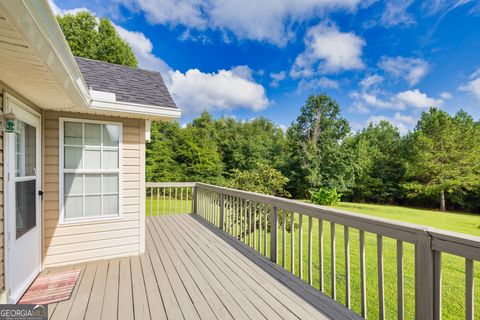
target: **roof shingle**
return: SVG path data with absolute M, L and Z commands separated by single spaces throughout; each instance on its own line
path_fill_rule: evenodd
M 75 57 L 85 81 L 88 87 L 94 90 L 115 93 L 117 101 L 150 105 L 162 107 L 177 108 L 165 85 L 160 73 L 142 69 L 132 68 L 115 64 L 83 58 Z

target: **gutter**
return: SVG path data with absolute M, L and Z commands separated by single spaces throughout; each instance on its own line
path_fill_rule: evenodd
M 181 117 L 181 109 L 177 109 L 166 107 L 136 103 L 119 101 L 116 100 L 116 95 L 112 93 L 93 90 L 90 90 L 90 95 L 92 98 L 89 108 L 93 110 L 116 112 L 127 113 L 134 114 L 138 116 L 143 116 L 149 119 L 176 119 Z

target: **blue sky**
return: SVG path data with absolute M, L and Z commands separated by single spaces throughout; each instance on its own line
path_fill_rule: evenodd
M 413 128 L 421 112 L 434 105 L 452 113 L 462 108 L 478 119 L 480 115 L 480 2 L 465 0 L 388 1 L 332 0 L 141 0 L 105 0 L 101 1 L 55 0 L 51 4 L 56 13 L 61 14 L 87 9 L 99 17 L 106 16 L 114 22 L 120 35 L 132 46 L 139 60 L 140 67 L 160 71 L 175 101 L 183 110 L 182 123 L 187 122 L 206 109 L 216 116 L 226 115 L 246 120 L 262 116 L 269 118 L 282 127 L 288 126 L 297 116 L 300 108 L 309 94 L 325 92 L 335 98 L 341 106 L 343 116 L 348 119 L 355 130 L 382 119 L 388 119 L 404 133 Z

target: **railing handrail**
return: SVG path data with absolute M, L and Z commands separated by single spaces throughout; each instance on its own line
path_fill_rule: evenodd
M 180 188 L 184 187 L 195 187 L 196 183 L 194 182 L 146 182 L 146 188 L 161 188 L 176 187 Z
M 433 240 L 453 242 L 463 246 L 470 246 L 479 250 L 478 253 L 480 256 L 480 237 L 420 225 L 381 218 L 373 217 L 359 213 L 355 213 L 333 208 L 300 201 L 252 192 L 234 189 L 203 183 L 196 182 L 194 187 L 200 187 L 210 191 L 221 192 L 227 195 L 242 197 L 257 202 L 261 202 L 275 207 L 293 211 L 324 220 L 371 232 L 411 243 L 415 243 L 417 235 L 428 236 Z

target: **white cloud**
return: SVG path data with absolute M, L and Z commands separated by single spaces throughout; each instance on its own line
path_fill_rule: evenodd
M 75 14 L 81 11 L 86 11 L 91 12 L 90 10 L 84 7 L 75 8 L 71 9 L 67 9 L 65 10 L 60 8 L 55 4 L 53 0 L 48 0 L 48 2 L 54 14 L 56 15 Z
M 270 102 L 266 95 L 265 89 L 253 79 L 251 69 L 246 66 L 240 66 L 234 67 L 229 70 L 220 70 L 214 73 L 204 73 L 196 69 L 191 69 L 183 73 L 177 70 L 173 70 L 165 61 L 154 55 L 152 42 L 141 32 L 127 30 L 120 26 L 114 25 L 119 34 L 132 48 L 139 62 L 139 67 L 146 69 L 160 72 L 172 96 L 179 107 L 183 109 L 184 113 L 191 114 L 199 113 L 204 110 L 231 110 L 237 108 L 246 108 L 256 111 L 263 109 L 268 106 Z M 64 14 L 68 12 L 58 8 L 52 0 L 50 4 L 56 14 Z M 72 9 L 77 13 L 80 9 Z
M 462 91 L 468 92 L 472 94 L 477 98 L 480 99 L 480 69 L 479 67 L 470 77 L 470 81 L 463 85 L 458 88 Z
M 371 110 L 370 109 L 367 105 L 359 101 L 354 101 L 348 110 L 350 112 L 364 114 L 369 114 Z
M 386 72 L 393 76 L 397 78 L 403 78 L 408 82 L 410 86 L 417 84 L 428 72 L 430 68 L 429 64 L 425 60 L 420 58 L 406 57 L 396 56 L 398 57 L 382 57 L 378 65 Z
M 417 89 L 412 90 L 407 90 L 391 95 L 380 94 L 376 92 L 369 92 L 365 91 L 359 92 L 353 92 L 349 94 L 353 101 L 351 111 L 362 113 L 369 113 L 371 107 L 386 110 L 403 110 L 408 107 L 419 108 L 427 108 L 433 106 L 442 106 L 444 102 L 441 98 L 436 99 L 428 96 L 427 94 L 423 93 Z
M 121 38 L 123 38 L 132 48 L 138 60 L 140 69 L 141 68 L 152 70 L 160 72 L 164 77 L 168 77 L 169 72 L 170 68 L 164 61 L 153 54 L 153 44 L 142 32 L 132 31 L 127 30 L 117 25 L 114 25 Z
M 175 102 L 188 114 L 196 114 L 206 109 L 210 111 L 219 110 L 231 110 L 237 108 L 246 108 L 256 111 L 263 109 L 270 103 L 266 95 L 265 89 L 252 78 L 252 70 L 245 66 L 238 66 L 228 70 L 220 70 L 215 73 L 204 73 L 197 69 L 191 69 L 183 73 L 168 66 L 164 61 L 153 54 L 153 46 L 151 42 L 143 33 L 128 31 L 121 27 L 116 26 L 119 33 L 132 47 L 139 61 L 140 67 L 161 72 L 167 86 Z
M 358 0 L 300 0 L 296 1 L 288 0 L 198 0 L 116 0 L 132 10 L 143 11 L 148 21 L 153 24 L 182 25 L 189 29 L 203 30 L 210 29 L 232 34 L 239 39 L 244 39 L 264 41 L 278 45 L 284 45 L 295 36 L 292 30 L 295 24 L 314 17 L 322 16 L 331 11 L 344 10 L 352 12 L 361 6 L 365 7 L 371 3 Z
M 440 97 L 444 100 L 449 100 L 453 98 L 452 94 L 449 92 L 442 92 L 441 94 L 440 92 Z
M 469 0 L 425 0 L 422 4 L 422 8 L 427 16 L 431 16 L 436 14 L 440 14 L 444 15 L 458 7 L 474 2 L 475 1 Z
M 269 85 L 274 88 L 278 87 L 280 82 L 284 80 L 286 77 L 286 72 L 284 71 L 280 71 L 282 72 L 274 73 L 270 73 L 270 76 L 272 80 Z
M 411 130 L 416 123 L 417 122 L 413 117 L 401 114 L 402 113 L 396 112 L 393 117 L 383 116 L 372 116 L 366 121 L 366 125 L 364 126 L 367 126 L 371 123 L 376 124 L 380 123 L 382 121 L 386 121 L 390 122 L 393 126 L 397 127 L 401 135 L 407 134 L 409 130 Z
M 412 25 L 416 23 L 414 18 L 407 11 L 409 7 L 414 1 L 412 0 L 390 0 L 386 1 L 385 8 L 381 17 L 380 21 L 382 25 L 389 27 L 401 25 L 406 26 Z
M 118 2 L 123 4 L 132 11 L 142 11 L 147 19 L 148 22 L 152 24 L 168 24 L 173 26 L 178 25 L 183 25 L 198 29 L 204 29 L 208 23 L 203 15 L 203 5 L 205 5 L 205 1 L 191 0 L 119 0 Z
M 290 72 L 290 75 L 295 78 L 312 76 L 319 72 L 322 73 L 331 73 L 345 70 L 360 69 L 365 68 L 361 58 L 363 47 L 366 45 L 365 40 L 359 37 L 352 32 L 341 32 L 335 24 L 320 23 L 307 31 L 304 41 L 305 43 L 305 51 L 298 55 Z
M 477 69 L 477 70 L 473 72 L 470 76 L 470 79 L 480 78 L 480 68 Z
M 340 87 L 338 81 L 330 79 L 326 77 L 322 77 L 318 78 L 308 79 L 303 79 L 299 82 L 297 90 L 301 91 L 321 89 L 339 89 Z
M 371 92 L 353 92 L 349 95 L 354 101 L 354 105 L 356 109 L 365 111 L 368 110 L 368 106 L 374 107 L 376 108 L 383 109 L 400 110 L 405 108 L 405 105 L 401 103 L 392 97 L 388 98 L 384 98 L 380 97 L 375 93 Z
M 397 100 L 407 106 L 412 106 L 416 108 L 427 108 L 433 106 L 437 106 L 437 107 L 442 105 L 444 101 L 441 99 L 435 99 L 427 96 L 427 94 L 421 92 L 417 89 L 409 90 L 398 93 L 395 97 Z
M 198 113 L 205 109 L 212 111 L 225 110 L 229 110 L 237 108 L 248 108 L 254 111 L 258 111 L 267 107 L 270 102 L 266 96 L 265 89 L 251 78 L 251 71 L 248 67 L 240 66 L 229 70 L 220 70 L 215 73 L 204 73 L 196 69 L 191 69 L 184 73 L 178 71 L 170 71 L 170 80 L 169 89 L 174 99 L 178 105 L 185 109 L 186 113 Z
M 361 79 L 360 85 L 363 90 L 365 90 L 382 82 L 384 79 L 383 77 L 375 74 L 365 77 L 362 81 Z

